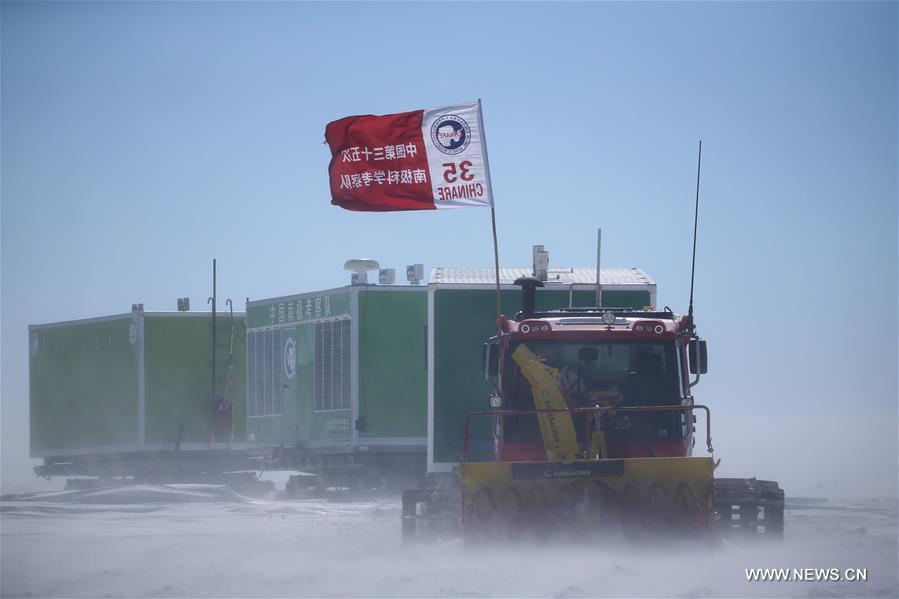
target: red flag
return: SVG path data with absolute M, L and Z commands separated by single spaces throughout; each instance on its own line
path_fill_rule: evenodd
M 367 115 L 346 117 L 326 125 L 325 136 L 332 153 L 329 169 L 332 204 L 351 210 L 369 211 L 418 210 L 471 206 L 489 206 L 491 201 L 488 172 L 483 144 L 483 133 L 478 102 L 435 109 L 414 111 L 383 116 Z

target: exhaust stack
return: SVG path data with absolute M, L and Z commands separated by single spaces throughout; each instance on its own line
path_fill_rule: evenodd
M 547 281 L 548 277 L 548 263 L 549 261 L 548 254 L 543 245 L 533 245 L 533 276 L 542 281 Z
M 522 301 L 521 312 L 516 316 L 516 320 L 523 318 L 527 318 L 531 316 L 535 313 L 535 291 L 537 287 L 544 287 L 544 283 L 539 278 L 532 276 L 524 276 L 514 280 L 514 285 L 522 286 Z

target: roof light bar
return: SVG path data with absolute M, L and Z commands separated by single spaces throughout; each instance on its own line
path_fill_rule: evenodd
M 519 332 L 526 334 L 533 334 L 548 333 L 552 330 L 550 324 L 542 321 L 527 321 L 519 324 Z
M 638 334 L 655 335 L 660 335 L 664 333 L 666 329 L 663 323 L 658 321 L 654 321 L 640 320 L 635 323 L 633 327 L 633 331 Z

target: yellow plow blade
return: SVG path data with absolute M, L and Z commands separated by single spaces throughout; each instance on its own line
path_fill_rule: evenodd
M 698 533 L 710 530 L 713 512 L 713 459 L 704 457 L 672 457 L 668 458 L 634 458 L 563 462 L 515 462 L 469 463 L 460 465 L 463 497 L 463 523 L 466 533 L 514 532 L 534 528 L 547 532 L 565 529 L 581 531 L 644 530 L 654 532 L 663 530 Z

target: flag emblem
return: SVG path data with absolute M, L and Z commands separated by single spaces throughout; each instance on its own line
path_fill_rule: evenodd
M 431 138 L 437 149 L 446 154 L 453 155 L 463 152 L 468 146 L 470 139 L 470 128 L 467 122 L 457 115 L 447 115 L 435 120 L 431 128 Z

